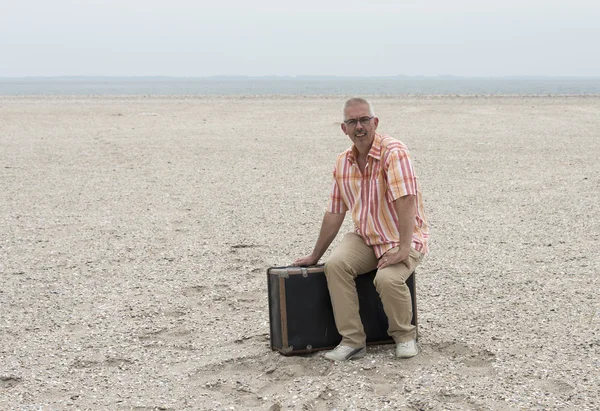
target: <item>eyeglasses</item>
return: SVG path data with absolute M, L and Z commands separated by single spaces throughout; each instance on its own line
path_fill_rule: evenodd
M 364 126 L 368 124 L 373 118 L 374 120 L 374 116 L 368 117 L 365 116 L 358 119 L 349 119 L 344 121 L 345 124 L 350 127 L 355 127 L 358 123 L 359 122 Z

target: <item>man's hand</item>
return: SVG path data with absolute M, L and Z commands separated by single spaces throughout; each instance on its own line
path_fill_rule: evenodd
M 409 264 L 408 259 L 410 252 L 415 219 L 416 207 L 415 202 L 416 200 L 414 195 L 407 195 L 394 200 L 394 206 L 398 219 L 398 229 L 400 240 L 400 246 L 388 250 L 379 260 L 377 268 L 380 269 L 403 262 L 408 268 Z
M 294 261 L 293 265 L 296 266 L 310 266 L 315 265 L 317 264 L 319 259 L 311 255 L 304 257 L 298 259 Z
M 400 263 L 404 263 L 408 268 L 408 264 L 404 262 L 407 261 L 410 252 L 410 248 L 405 250 L 400 250 L 399 247 L 394 247 L 383 254 L 378 263 L 377 268 L 382 269 L 388 266 L 394 265 Z

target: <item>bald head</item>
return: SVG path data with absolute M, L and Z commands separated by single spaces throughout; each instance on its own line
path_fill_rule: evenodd
M 367 100 L 363 98 L 358 97 L 354 97 L 349 99 L 344 103 L 343 108 L 343 120 L 346 120 L 346 112 L 347 108 L 356 105 L 364 105 L 368 106 L 369 115 L 373 117 L 375 116 L 374 110 L 372 104 Z

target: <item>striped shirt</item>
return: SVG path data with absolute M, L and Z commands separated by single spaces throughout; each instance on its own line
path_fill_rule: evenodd
M 363 175 L 360 170 L 357 162 L 358 152 L 354 145 L 338 156 L 333 173 L 333 180 L 328 209 L 332 213 L 344 213 L 350 209 L 355 228 L 355 232 L 361 236 L 367 245 L 372 246 L 378 259 L 388 250 L 400 245 L 397 214 L 393 203 L 396 199 L 408 195 L 414 195 L 416 210 L 411 247 L 424 254 L 429 251 L 428 244 L 429 233 L 427 221 L 424 212 L 421 190 L 414 170 L 410 154 L 406 146 L 399 141 L 390 137 L 376 134 L 367 158 L 367 164 Z

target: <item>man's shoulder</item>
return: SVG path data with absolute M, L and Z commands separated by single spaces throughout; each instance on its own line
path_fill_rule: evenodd
M 388 154 L 394 151 L 400 150 L 401 151 L 408 151 L 408 148 L 404 143 L 397 139 L 386 135 L 387 136 L 382 136 L 381 141 L 381 145 L 382 147 Z

